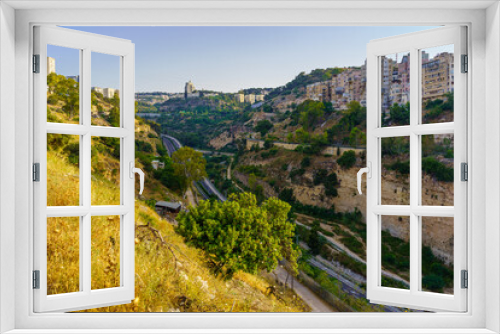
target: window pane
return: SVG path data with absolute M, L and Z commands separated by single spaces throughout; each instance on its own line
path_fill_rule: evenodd
M 121 78 L 120 71 L 120 57 L 118 56 L 104 54 L 100 53 L 92 52 L 91 59 L 91 81 L 92 91 L 91 93 L 92 105 L 91 109 L 92 113 L 91 125 L 105 126 L 120 127 L 120 82 Z
M 422 205 L 429 205 L 450 206 L 454 206 L 454 138 L 453 134 L 445 134 L 441 135 L 425 135 L 421 136 L 422 144 Z
M 381 205 L 410 205 L 410 162 L 409 149 L 410 151 L 409 137 L 390 137 L 381 139 L 382 152 L 381 167 Z
M 454 219 L 450 217 L 421 217 L 422 229 L 422 290 L 449 294 L 453 294 L 453 275 L 454 239 Z
M 91 220 L 91 258 L 92 272 L 91 287 L 93 290 L 120 286 L 120 234 L 121 216 L 94 216 Z
M 454 91 L 454 45 L 445 45 L 421 50 L 422 69 L 421 73 L 422 77 L 422 98 L 422 124 L 430 123 L 451 122 L 454 120 L 453 112 L 454 108 L 454 101 L 453 97 Z
M 381 216 L 381 260 L 382 270 L 381 285 L 385 287 L 391 287 L 405 289 L 409 289 L 410 271 L 410 220 L 408 216 Z
M 80 221 L 80 217 L 58 217 L 54 218 L 47 218 L 47 295 L 75 292 L 79 291 L 79 269 L 80 264 L 79 259 Z
M 79 89 L 80 67 L 80 50 L 58 46 L 48 45 L 47 50 L 47 122 L 76 124 L 80 123 L 79 113 L 80 95 Z
M 382 83 L 381 100 L 381 123 L 383 127 L 388 126 L 410 125 L 410 109 L 409 105 L 410 95 L 410 57 L 409 52 L 402 52 L 381 57 L 381 79 Z
M 47 206 L 76 206 L 80 205 L 80 188 L 79 153 L 80 141 L 80 137 L 77 135 L 47 134 Z
M 92 192 L 91 205 L 120 205 L 120 139 L 109 137 L 92 137 L 92 147 L 91 151 L 92 161 Z

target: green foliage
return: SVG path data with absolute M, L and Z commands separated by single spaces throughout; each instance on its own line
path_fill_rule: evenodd
M 174 164 L 171 158 L 166 155 L 163 160 L 165 167 L 154 171 L 154 178 L 160 181 L 164 185 L 170 189 L 175 191 L 176 190 L 182 190 L 185 183 L 185 177 L 183 176 L 176 175 L 174 168 Z
M 448 182 L 454 182 L 454 168 L 450 167 L 446 167 L 446 165 L 440 162 L 433 157 L 427 157 L 422 159 L 422 170 L 426 173 L 431 175 L 439 181 Z
M 174 163 L 173 168 L 174 166 L 175 175 L 184 180 L 185 181 L 182 188 L 185 190 L 194 182 L 200 180 L 207 175 L 205 169 L 206 161 L 203 157 L 201 152 L 198 152 L 193 149 L 189 147 L 184 146 L 179 149 L 172 154 L 172 159 Z
M 232 194 L 226 202 L 213 201 L 201 201 L 197 207 L 191 207 L 189 212 L 182 212 L 178 217 L 179 224 L 178 231 L 186 240 L 190 244 L 204 250 L 214 264 L 214 272 L 228 279 L 239 270 L 250 273 L 256 273 L 261 270 L 266 270 L 270 272 L 276 268 L 279 260 L 285 258 L 292 264 L 292 268 L 296 271 L 297 265 L 298 250 L 293 246 L 293 240 L 295 224 L 287 219 L 290 206 L 286 203 L 275 198 L 269 198 L 258 207 L 255 195 L 248 193 Z
M 308 131 L 312 129 L 316 125 L 317 121 L 321 119 L 324 115 L 325 111 L 325 105 L 320 101 L 307 100 L 297 106 L 297 111 L 300 116 L 300 123 L 304 129 Z
M 357 149 L 358 145 L 365 145 L 366 143 L 366 134 L 360 130 L 359 129 L 358 127 L 354 127 L 351 131 L 349 135 L 349 144 Z
M 259 132 L 263 138 L 273 127 L 273 124 L 268 120 L 260 120 L 259 122 L 258 120 L 256 127 L 255 125 L 254 131 Z
M 273 140 L 268 138 L 268 140 L 267 138 L 264 142 L 264 149 L 271 149 L 269 148 L 273 147 Z
M 401 105 L 395 103 L 391 106 L 389 110 L 390 114 L 390 118 L 388 119 L 383 118 L 382 123 L 383 121 L 383 126 L 387 126 L 408 125 L 410 124 L 410 106 L 409 101 L 408 103 Z
M 148 142 L 143 141 L 139 140 L 136 140 L 135 143 L 135 147 L 136 151 L 140 151 L 149 153 L 153 152 L 153 148 L 151 144 Z
M 351 150 L 348 150 L 343 153 L 341 157 L 337 159 L 337 162 L 342 168 L 347 169 L 353 167 L 356 162 L 356 160 L 355 151 Z
M 410 162 L 409 160 L 401 162 L 399 160 L 388 166 L 386 166 L 387 169 L 396 171 L 403 175 L 408 175 L 410 172 Z
M 342 117 L 337 124 L 333 126 L 329 129 L 327 129 L 327 141 L 332 144 L 334 143 L 347 145 L 349 144 L 351 131 L 356 127 L 361 130 L 366 130 L 366 108 L 361 106 L 359 102 L 355 101 L 351 101 L 347 106 L 347 110 L 343 112 L 343 116 Z
M 261 157 L 264 159 L 266 159 L 270 157 L 275 156 L 278 152 L 279 151 L 278 147 L 274 147 L 267 151 L 261 152 Z
M 79 83 L 72 79 L 69 79 L 62 75 L 59 75 L 55 73 L 50 73 L 47 77 L 47 83 L 49 96 L 47 100 L 48 104 L 55 105 L 59 102 L 62 102 L 62 110 L 66 115 L 68 120 L 70 121 L 79 116 Z
M 265 175 L 264 171 L 263 171 L 262 167 L 254 165 L 239 165 L 237 169 L 240 172 L 246 174 L 253 174 L 256 176 L 260 177 L 264 177 Z
M 310 157 L 304 157 L 301 162 L 301 168 L 306 168 L 310 166 L 311 165 L 311 161 Z

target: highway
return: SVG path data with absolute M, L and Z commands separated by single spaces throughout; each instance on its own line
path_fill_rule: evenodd
M 222 202 L 228 199 L 220 193 L 216 187 L 212 184 L 208 178 L 204 178 L 204 179 L 198 182 L 194 185 L 206 200 L 212 195 L 218 198 Z M 167 149 L 170 158 L 174 152 L 182 147 L 182 144 L 174 137 L 162 134 L 162 140 L 164 144 Z

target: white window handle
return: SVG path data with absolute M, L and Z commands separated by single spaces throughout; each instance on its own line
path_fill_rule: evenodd
M 139 174 L 140 178 L 140 189 L 139 194 L 143 194 L 145 176 L 144 172 L 139 168 L 135 168 L 134 162 L 130 162 L 129 166 L 130 176 L 131 179 L 134 179 L 135 175 L 135 173 Z
M 367 178 L 371 178 L 371 162 L 367 162 L 367 167 L 363 168 L 360 169 L 357 174 L 357 187 L 359 194 L 362 194 L 361 185 L 362 184 L 361 180 L 362 174 L 366 173 L 367 174 Z

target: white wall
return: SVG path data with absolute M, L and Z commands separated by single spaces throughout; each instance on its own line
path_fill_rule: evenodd
M 0 119 L 0 254 L 14 254 L 15 249 L 13 236 L 15 224 L 15 210 L 14 200 L 15 182 L 14 174 L 15 158 L 14 139 L 15 133 L 14 84 L 15 56 L 15 11 L 9 6 L 4 3 L 0 3 Z M 13 258 L 5 260 L 5 256 L 0 256 L 0 333 L 14 328 L 14 302 L 15 298 L 14 289 L 15 284 L 14 275 L 15 271 Z
M 485 172 L 487 176 L 486 191 L 486 219 L 490 221 L 486 226 L 486 245 L 493 250 L 490 254 L 486 254 L 487 262 L 485 279 L 489 288 L 486 294 L 486 302 L 490 307 L 486 308 L 486 328 L 500 333 L 500 308 L 498 302 L 500 298 L 500 286 L 499 282 L 500 272 L 500 248 L 498 243 L 500 216 L 500 175 L 499 171 L 500 161 L 500 118 L 499 114 L 500 104 L 500 79 L 500 7 L 497 3 L 487 8 L 486 19 L 486 113 L 486 137 L 488 141 L 485 143 L 486 149 L 486 168 Z

